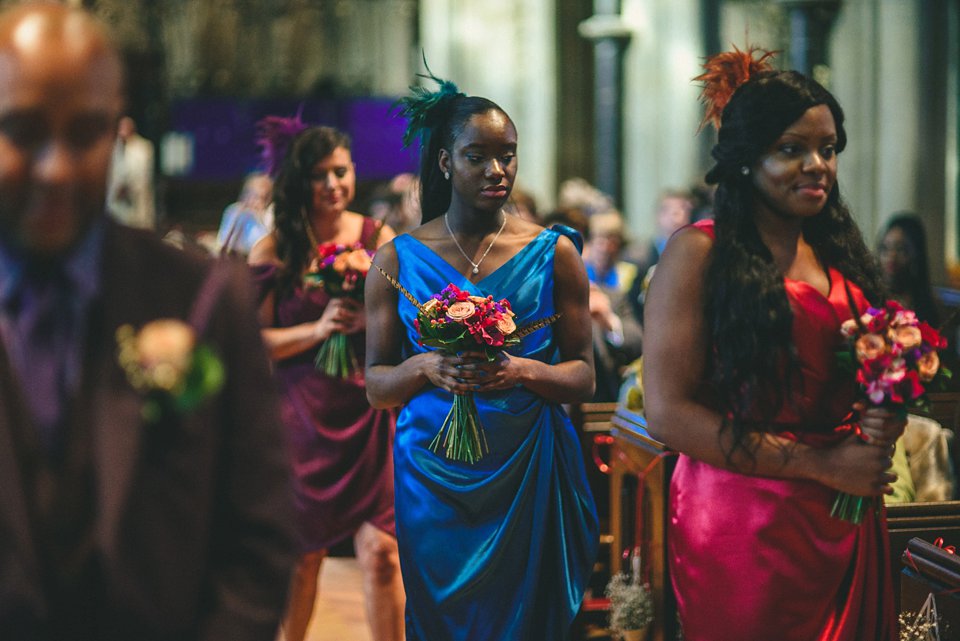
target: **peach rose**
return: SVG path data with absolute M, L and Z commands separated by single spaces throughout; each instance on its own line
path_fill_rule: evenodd
M 346 264 L 348 269 L 354 270 L 363 273 L 368 272 L 372 264 L 372 261 L 368 253 L 364 250 L 355 250 L 347 254 L 347 259 Z
M 488 298 L 484 297 L 471 295 L 467 298 L 475 304 L 479 304 L 488 302 Z
M 918 374 L 921 380 L 925 382 L 932 380 L 938 371 L 939 367 L 939 358 L 937 352 L 932 351 L 923 355 L 917 362 Z
M 508 336 L 514 332 L 517 328 L 511 314 L 504 314 L 496 323 L 497 328 L 504 336 Z
M 458 301 L 449 306 L 446 313 L 447 318 L 456 322 L 460 322 L 469 318 L 475 313 L 476 307 L 473 302 L 467 301 Z
M 877 334 L 870 333 L 862 336 L 857 340 L 855 347 L 858 360 L 862 362 L 875 358 L 883 354 L 887 351 L 887 346 L 883 337 Z
M 348 266 L 349 254 L 350 253 L 344 252 L 337 255 L 334 259 L 332 263 L 332 267 L 336 272 L 341 274 L 345 272 Z
M 423 312 L 429 314 L 433 312 L 435 308 L 439 305 L 439 301 L 434 298 L 430 298 L 427 302 L 423 304 L 421 308 Z
M 920 345 L 922 341 L 922 336 L 918 327 L 906 325 L 896 327 L 893 331 L 893 338 L 905 349 L 911 349 Z
M 146 324 L 135 337 L 135 347 L 139 363 L 157 386 L 163 389 L 172 389 L 181 381 L 191 365 L 192 353 L 195 343 L 195 334 L 192 328 L 184 322 L 176 319 L 159 319 Z

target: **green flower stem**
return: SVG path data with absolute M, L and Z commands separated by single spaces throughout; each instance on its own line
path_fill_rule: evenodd
M 831 516 L 844 520 L 857 525 L 861 523 L 865 514 L 872 509 L 878 510 L 880 508 L 882 499 L 881 497 L 866 497 L 856 496 L 840 492 L 837 496 L 832 507 Z
M 477 462 L 490 450 L 481 424 L 473 395 L 467 393 L 462 395 L 456 395 L 439 431 L 429 445 L 430 450 L 438 454 L 442 448 L 447 459 L 473 464 Z
M 336 332 L 331 334 L 321 346 L 315 359 L 316 368 L 328 376 L 338 378 L 349 378 L 360 368 L 352 344 L 347 335 Z

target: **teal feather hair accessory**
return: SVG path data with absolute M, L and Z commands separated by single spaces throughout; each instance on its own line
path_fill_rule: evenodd
M 403 145 L 409 148 L 415 137 L 420 136 L 422 147 L 427 147 L 430 132 L 453 98 L 464 95 L 453 81 L 444 80 L 434 75 L 427 64 L 424 57 L 424 65 L 427 70 L 427 74 L 418 74 L 418 77 L 436 82 L 439 86 L 438 91 L 431 91 L 421 86 L 410 86 L 412 95 L 399 99 L 396 104 L 398 108 L 397 115 L 408 118 L 408 125 L 403 136 Z

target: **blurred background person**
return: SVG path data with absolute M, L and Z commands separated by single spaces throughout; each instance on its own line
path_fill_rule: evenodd
M 908 309 L 914 310 L 918 318 L 935 327 L 939 325 L 940 316 L 931 285 L 928 263 L 926 235 L 922 221 L 916 214 L 909 212 L 898 212 L 888 221 L 880 238 L 878 246 L 878 255 L 884 280 L 892 297 Z
M 693 221 L 695 198 L 690 192 L 682 190 L 666 190 L 658 198 L 656 210 L 656 233 L 646 245 L 631 247 L 630 257 L 636 264 L 637 276 L 632 283 L 627 296 L 632 308 L 634 316 L 642 327 L 646 289 L 653 275 L 653 271 L 668 240 L 675 232 Z M 706 204 L 700 211 L 701 218 L 709 218 L 710 205 Z
M 133 118 L 125 116 L 118 123 L 117 136 L 112 155 L 108 184 L 107 207 L 114 218 L 125 225 L 147 229 L 155 229 L 157 224 L 154 189 L 154 144 L 138 134 Z
M 538 213 L 536 199 L 530 192 L 515 188 L 511 193 L 511 197 L 505 206 L 504 211 L 518 216 L 523 219 L 542 226 L 543 222 Z
M 382 222 L 396 233 L 404 233 L 420 225 L 419 180 L 415 174 L 409 173 L 401 173 L 392 178 L 387 184 L 381 187 L 374 193 L 369 206 L 369 212 L 371 217 Z
M 624 369 L 640 355 L 642 350 L 642 333 L 627 295 L 632 288 L 637 275 L 636 265 L 621 259 L 626 240 L 622 216 L 615 210 L 595 214 L 589 219 L 587 239 L 583 257 L 590 285 L 589 304 L 593 327 L 594 362 L 596 375 L 596 385 L 593 402 L 607 402 L 617 400 Z
M 656 223 L 656 232 L 647 244 L 633 248 L 636 254 L 632 257 L 637 264 L 639 273 L 641 277 L 645 276 L 650 267 L 656 264 L 668 240 L 676 231 L 693 221 L 694 198 L 688 191 L 677 189 L 671 189 L 663 192 L 658 198 L 655 211 Z
M 331 547 L 352 537 L 363 580 L 366 614 L 374 640 L 398 641 L 403 638 L 404 597 L 395 532 L 392 446 L 395 426 L 395 412 L 370 408 L 361 372 L 349 378 L 327 377 L 314 363 L 319 346 L 336 331 L 349 337 L 362 364 L 365 348 L 366 313 L 361 302 L 345 297 L 332 297 L 321 287 L 306 287 L 303 278 L 317 259 L 318 245 L 329 242 L 374 250 L 394 237 L 394 232 L 378 221 L 347 209 L 355 196 L 356 180 L 349 136 L 332 127 L 305 127 L 299 119 L 266 118 L 261 124 L 266 149 L 285 150 L 272 156 L 279 162 L 274 191 L 275 230 L 255 245 L 248 259 L 262 288 L 260 315 L 263 339 L 273 360 L 281 391 L 281 409 L 291 445 L 302 552 L 295 573 L 283 629 L 286 641 L 303 641 L 313 612 L 321 564 Z
M 216 248 L 221 253 L 247 256 L 255 243 L 272 231 L 273 215 L 270 205 L 272 197 L 273 181 L 267 174 L 257 172 L 247 176 L 237 202 L 229 205 L 224 211 L 216 238 Z

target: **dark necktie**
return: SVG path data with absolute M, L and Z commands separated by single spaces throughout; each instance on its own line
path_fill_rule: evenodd
M 67 393 L 67 364 L 71 346 L 70 341 L 71 314 L 69 289 L 65 278 L 60 270 L 27 276 L 24 280 L 17 319 L 18 333 L 21 338 L 19 369 L 29 409 L 37 425 L 41 442 L 48 451 L 56 449 Z

